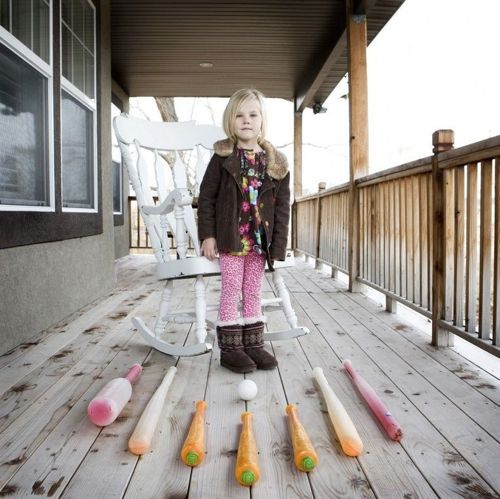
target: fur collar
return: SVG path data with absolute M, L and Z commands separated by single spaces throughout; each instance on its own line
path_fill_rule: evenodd
M 267 172 L 270 177 L 277 180 L 281 180 L 288 174 L 288 164 L 286 156 L 282 152 L 277 150 L 270 142 L 265 140 L 259 143 L 262 148 L 266 153 L 267 159 Z M 214 147 L 214 152 L 221 157 L 229 157 L 233 152 L 236 146 L 229 138 L 215 142 Z

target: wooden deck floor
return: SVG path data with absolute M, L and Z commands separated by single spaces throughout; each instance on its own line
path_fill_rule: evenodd
M 259 386 L 258 398 L 246 404 L 238 399 L 236 386 L 243 377 L 220 368 L 218 348 L 211 355 L 177 360 L 149 350 L 132 328 L 130 317 L 138 314 L 151 321 L 160 287 L 154 279 L 152 259 L 142 256 L 131 256 L 119 261 L 117 289 L 35 340 L 1 357 L 0 456 L 0 496 L 11 497 L 126 498 L 335 498 L 500 497 L 500 381 L 451 350 L 431 349 L 426 336 L 361 295 L 347 293 L 344 286 L 299 260 L 296 269 L 284 272 L 301 325 L 311 328 L 310 336 L 271 345 L 280 363 L 279 370 L 248 374 Z M 103 429 L 93 426 L 86 417 L 86 405 L 104 383 L 114 377 L 124 375 L 133 362 L 143 363 L 144 371 L 124 412 L 116 422 Z M 348 410 L 364 442 L 364 452 L 358 459 L 343 456 L 311 374 L 314 366 L 319 366 Z M 144 407 L 169 366 L 176 364 L 178 372 L 170 389 L 151 451 L 140 459 L 127 451 L 127 441 Z M 405 430 L 401 443 L 392 442 L 383 434 L 355 392 L 340 363 L 347 357 L 383 398 Z M 252 410 L 262 472 L 261 480 L 251 490 L 235 484 L 234 472 L 241 411 Z M 287 402 L 296 403 L 321 460 L 319 467 L 307 475 L 294 468 L 284 408 Z M 192 471 L 177 459 L 191 420 L 195 400 L 207 400 L 207 453 L 205 463 Z M 177 326 L 177 333 L 169 332 L 170 341 L 193 342 L 189 326 Z M 284 326 L 280 311 L 269 314 L 270 327 L 280 328 Z M 209 280 L 209 295 L 215 297 L 219 288 L 219 279 Z M 187 293 L 181 293 L 176 306 L 186 306 Z

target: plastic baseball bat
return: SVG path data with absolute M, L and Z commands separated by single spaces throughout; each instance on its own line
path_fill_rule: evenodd
M 98 426 L 106 426 L 114 422 L 130 399 L 132 394 L 132 385 L 139 377 L 142 371 L 142 366 L 139 364 L 134 364 L 125 378 L 122 377 L 113 379 L 104 386 L 90 402 L 87 408 L 87 413 L 91 421 Z
M 353 367 L 351 361 L 346 359 L 343 363 L 344 368 L 349 375 L 352 381 L 358 390 L 360 394 L 370 409 L 381 424 L 388 435 L 393 440 L 398 441 L 402 438 L 403 434 L 401 427 L 384 404 L 375 391 L 369 384 Z
M 318 456 L 310 439 L 298 416 L 296 407 L 293 403 L 286 406 L 286 412 L 289 417 L 289 423 L 293 449 L 294 453 L 294 461 L 297 468 L 302 471 L 307 472 L 312 471 L 317 465 L 319 461 Z
M 343 451 L 347 455 L 353 457 L 360 455 L 363 449 L 363 445 L 360 437 L 352 421 L 344 407 L 334 392 L 329 385 L 324 375 L 322 368 L 317 367 L 313 369 L 313 374 L 323 394 L 328 410 L 329 416 L 339 440 Z
M 244 486 L 252 486 L 260 479 L 260 470 L 258 458 L 258 452 L 253 430 L 253 415 L 249 411 L 241 413 L 242 429 L 239 442 L 236 464 L 235 475 L 238 482 Z
M 153 436 L 163 407 L 167 393 L 177 369 L 172 365 L 168 370 L 163 380 L 152 396 L 142 414 L 136 426 L 134 431 L 129 439 L 128 446 L 129 450 L 134 454 L 139 455 L 145 454 L 150 448 Z
M 196 410 L 189 429 L 188 435 L 181 450 L 181 458 L 184 463 L 189 466 L 197 466 L 204 460 L 205 454 L 205 412 L 208 404 L 203 400 L 196 401 Z

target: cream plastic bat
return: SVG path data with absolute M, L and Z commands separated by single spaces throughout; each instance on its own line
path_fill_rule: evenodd
M 149 450 L 152 440 L 165 400 L 167 393 L 177 369 L 172 365 L 167 372 L 163 380 L 151 398 L 143 412 L 128 442 L 128 447 L 131 452 L 137 455 L 143 455 Z
M 346 455 L 354 457 L 360 455 L 363 449 L 363 445 L 360 437 L 352 421 L 344 407 L 334 392 L 329 385 L 324 375 L 322 368 L 317 367 L 313 369 L 313 374 L 323 394 L 328 410 L 329 416 L 339 440 L 343 451 Z

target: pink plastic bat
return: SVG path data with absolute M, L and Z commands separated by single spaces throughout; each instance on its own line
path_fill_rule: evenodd
M 382 425 L 389 437 L 393 440 L 399 441 L 403 435 L 402 430 L 398 423 L 386 407 L 372 387 L 368 383 L 354 368 L 350 360 L 344 360 L 343 363 L 344 368 L 350 376 L 365 402 Z
M 106 384 L 90 402 L 87 409 L 87 413 L 91 421 L 98 426 L 106 426 L 112 423 L 119 415 L 128 401 L 130 400 L 132 392 L 132 385 L 139 377 L 142 371 L 142 366 L 139 364 L 134 364 L 125 378 L 117 378 L 113 379 Z

